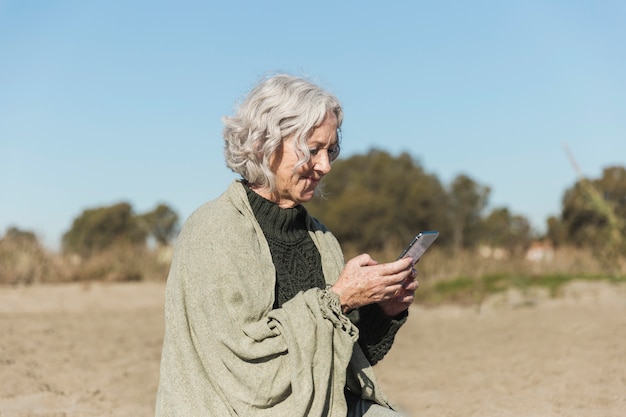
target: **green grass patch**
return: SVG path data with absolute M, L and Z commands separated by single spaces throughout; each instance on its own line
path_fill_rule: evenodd
M 617 284 L 626 283 L 626 275 L 575 274 L 565 274 L 557 273 L 526 276 L 519 274 L 496 273 L 474 278 L 465 276 L 439 281 L 420 289 L 416 294 L 417 301 L 426 305 L 432 305 L 448 303 L 465 304 L 480 303 L 485 297 L 511 289 L 518 289 L 525 292 L 531 288 L 545 288 L 552 297 L 556 297 L 563 286 L 568 283 L 576 280 L 593 281 L 603 281 Z

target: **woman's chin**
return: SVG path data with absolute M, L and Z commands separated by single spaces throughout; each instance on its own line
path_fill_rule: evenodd
M 300 199 L 299 197 L 301 203 L 305 203 L 311 201 L 315 195 L 315 189 L 311 189 L 313 190 L 308 190 L 302 193 L 301 192 Z

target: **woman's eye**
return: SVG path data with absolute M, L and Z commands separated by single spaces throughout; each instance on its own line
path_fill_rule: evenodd
M 335 159 L 338 156 L 339 152 L 339 146 L 333 146 L 335 147 L 324 148 L 328 154 L 328 156 L 331 161 Z M 312 148 L 314 149 L 309 149 L 309 153 L 311 157 L 313 157 L 317 156 L 322 149 L 318 148 Z
M 339 147 L 337 146 L 335 147 L 329 148 L 328 153 L 331 160 L 333 160 L 338 156 L 339 152 Z

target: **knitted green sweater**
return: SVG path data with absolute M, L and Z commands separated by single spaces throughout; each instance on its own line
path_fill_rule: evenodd
M 279 307 L 298 293 L 314 288 L 325 288 L 325 283 L 320 255 L 306 228 L 307 210 L 301 205 L 288 209 L 284 209 L 257 194 L 246 186 L 246 190 L 251 207 L 268 243 L 276 270 L 275 300 L 274 309 Z M 386 316 L 378 306 L 376 304 L 363 307 L 348 314 L 351 320 L 359 329 L 359 344 L 372 366 L 382 359 L 390 350 L 397 332 L 407 318 L 406 311 L 393 318 Z

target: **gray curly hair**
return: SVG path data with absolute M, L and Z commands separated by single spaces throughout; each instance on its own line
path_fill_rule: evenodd
M 337 98 L 333 95 L 306 79 L 285 74 L 279 74 L 261 80 L 250 92 L 238 108 L 234 116 L 223 118 L 224 127 L 223 134 L 225 145 L 224 149 L 226 164 L 232 171 L 241 175 L 248 183 L 275 190 L 275 176 L 270 167 L 271 158 L 285 138 L 295 135 L 295 142 L 300 154 L 296 169 L 309 161 L 310 155 L 307 142 L 314 129 L 322 123 L 328 113 L 334 113 L 337 118 L 337 126 L 338 149 L 343 117 L 343 110 Z M 333 157 L 338 156 L 339 151 Z

